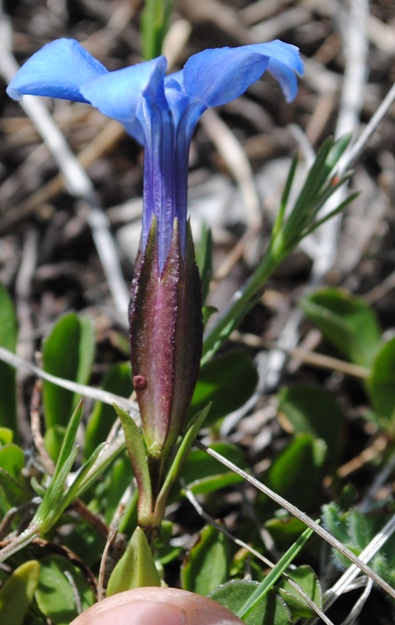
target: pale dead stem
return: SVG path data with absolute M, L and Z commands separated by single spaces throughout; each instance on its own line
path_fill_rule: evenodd
M 366 367 L 355 365 L 346 361 L 315 352 L 299 348 L 294 348 L 287 351 L 284 348 L 284 352 L 290 357 L 305 364 L 309 364 L 317 367 L 334 371 L 363 380 L 369 379 L 370 374 L 370 370 Z M 236 342 L 241 343 L 247 346 L 255 348 L 264 348 L 268 346 L 256 335 L 248 333 L 242 333 L 238 331 L 234 331 L 229 338 Z
M 0 347 L 0 360 L 7 363 L 16 368 L 24 370 L 32 375 L 53 383 L 62 388 L 67 389 L 84 397 L 88 397 L 95 400 L 100 401 L 106 404 L 113 405 L 115 402 L 125 410 L 132 414 L 135 418 L 139 418 L 139 411 L 136 403 L 107 391 L 81 384 L 52 375 L 44 371 L 38 367 L 22 359 L 3 347 Z
M 296 348 L 290 350 L 289 355 L 293 358 L 302 362 L 313 365 L 317 367 L 336 371 L 359 379 L 366 380 L 370 375 L 370 370 L 365 367 L 356 365 L 336 358 L 313 352 L 309 352 L 305 350 Z
M 35 447 L 37 450 L 42 463 L 49 475 L 53 475 L 55 468 L 55 464 L 47 451 L 41 431 L 40 422 L 41 422 L 40 411 L 40 404 L 42 388 L 42 379 L 37 379 L 34 385 L 30 402 L 30 408 L 31 430 Z M 26 369 L 24 373 L 27 373 Z

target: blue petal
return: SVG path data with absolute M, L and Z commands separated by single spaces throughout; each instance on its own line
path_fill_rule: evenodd
M 249 46 L 234 48 L 208 49 L 191 57 L 184 66 L 183 73 L 183 83 L 185 91 L 191 100 L 200 101 L 206 108 L 225 104 L 240 96 L 254 82 L 263 74 L 269 63 L 269 57 L 249 49 Z
M 103 113 L 125 124 L 134 122 L 144 96 L 150 106 L 156 105 L 168 108 L 164 94 L 163 81 L 167 63 L 163 56 L 152 60 L 106 74 L 81 85 L 80 90 L 84 98 Z
M 167 101 L 172 114 L 175 128 L 177 128 L 180 120 L 184 112 L 188 109 L 190 101 L 184 90 L 183 81 L 183 72 L 181 71 L 177 72 L 165 77 L 164 83 L 164 87 Z
M 86 102 L 79 89 L 80 85 L 107 73 L 106 68 L 89 54 L 77 41 L 70 39 L 60 39 L 46 45 L 32 56 L 19 70 L 7 89 L 8 95 L 14 99 L 19 100 L 24 95 L 38 95 L 71 100 L 75 101 Z
M 174 74 L 166 80 L 166 94 L 176 120 L 180 119 L 186 110 L 188 115 L 187 131 L 189 135 L 200 116 L 208 107 L 225 104 L 240 96 L 253 83 L 258 80 L 266 69 L 277 79 L 288 101 L 292 100 L 297 92 L 297 83 L 296 74 L 303 74 L 303 64 L 300 58 L 298 48 L 292 45 L 278 40 L 266 43 L 255 44 L 234 48 L 223 48 L 207 50 L 197 54 L 190 58 L 185 65 L 183 71 Z M 180 97 L 183 92 L 184 98 Z
M 303 75 L 304 69 L 302 61 L 300 57 L 298 48 L 290 44 L 286 44 L 280 40 L 276 40 L 271 42 L 259 44 L 253 44 L 246 47 L 251 50 L 266 55 L 270 58 L 268 70 L 278 81 L 288 102 L 293 100 L 296 96 L 298 87 L 296 74 Z

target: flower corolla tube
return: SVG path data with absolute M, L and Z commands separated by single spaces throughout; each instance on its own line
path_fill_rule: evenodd
M 89 103 L 106 115 L 121 122 L 129 134 L 144 146 L 144 189 L 141 246 L 132 288 L 132 299 L 130 312 L 132 365 L 136 392 L 142 414 L 143 428 L 148 450 L 158 454 L 171 447 L 178 435 L 191 399 L 197 376 L 201 351 L 202 329 L 199 294 L 199 279 L 194 262 L 193 247 L 187 224 L 187 182 L 189 145 L 197 122 L 206 109 L 228 103 L 242 94 L 267 71 L 278 81 L 287 101 L 291 101 L 297 93 L 297 75 L 303 74 L 303 65 L 296 47 L 278 40 L 232 48 L 208 49 L 191 57 L 180 71 L 166 75 L 167 62 L 164 56 L 110 72 L 74 39 L 60 39 L 44 46 L 21 67 L 7 89 L 8 95 L 17 100 L 28 94 L 58 98 Z

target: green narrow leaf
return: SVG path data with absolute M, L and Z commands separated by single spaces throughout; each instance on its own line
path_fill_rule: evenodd
M 202 289 L 202 302 L 205 302 L 208 294 L 213 270 L 213 245 L 211 229 L 204 223 L 201 230 L 201 238 L 200 243 L 196 248 L 196 261 L 198 266 L 201 279 Z M 211 312 L 215 311 L 215 309 L 211 308 Z
M 294 180 L 299 160 L 298 153 L 292 158 L 291 166 L 289 170 L 282 197 L 281 198 L 279 210 L 277 214 L 275 222 L 273 226 L 272 237 L 276 237 L 279 233 L 281 229 L 286 211 L 290 194 Z
M 306 316 L 318 327 L 325 337 L 338 349 L 341 354 L 356 364 L 369 367 L 376 352 L 381 343 L 380 328 L 374 312 L 363 300 L 336 287 L 325 287 L 318 290 L 302 299 L 301 306 Z
M 18 429 L 17 425 L 16 406 L 16 375 L 15 368 L 8 364 L 0 361 L 0 378 L 1 382 L 0 405 L 0 426 L 8 428 L 17 433 Z M 12 301 L 3 285 L 0 284 L 0 346 L 14 353 L 16 349 L 17 335 L 17 320 Z
M 38 583 L 40 571 L 40 565 L 38 561 L 34 560 L 30 560 L 19 566 L 9 577 L 0 591 L 0 621 L 1 625 L 22 625 L 36 590 Z
M 74 446 L 77 432 L 82 416 L 83 403 L 80 402 L 74 412 L 66 431 L 50 484 L 43 497 L 43 499 L 33 518 L 32 524 L 38 526 L 41 533 L 47 532 L 61 515 L 65 507 L 64 502 L 65 484 L 78 452 L 78 448 Z
M 319 212 L 324 200 L 328 198 L 336 188 L 337 180 L 332 179 L 334 167 L 345 149 L 349 136 L 334 142 L 331 137 L 322 145 L 307 175 L 303 186 L 297 199 L 285 218 L 282 213 L 283 208 L 281 207 L 270 243 L 260 263 L 243 288 L 231 301 L 227 308 L 217 319 L 206 334 L 204 341 L 202 362 L 206 364 L 233 330 L 256 302 L 267 280 L 276 268 L 301 240 L 309 229 L 313 230 L 317 227 L 317 223 L 320 219 Z M 285 200 L 288 192 L 286 183 Z M 344 208 L 348 200 L 341 204 Z
M 63 469 L 63 465 L 67 463 L 72 453 L 74 447 L 78 429 L 82 418 L 84 405 L 82 401 L 80 401 L 73 412 L 69 421 L 60 451 L 53 477 L 54 481 Z
M 281 233 L 279 251 L 288 253 L 309 231 L 313 231 L 317 226 L 316 218 L 323 205 L 336 190 L 336 186 L 331 178 L 335 167 L 348 144 L 351 137 L 347 136 L 335 141 L 330 137 L 322 144 L 310 169 L 306 176 L 304 184 L 287 219 Z M 339 182 L 340 186 L 346 181 L 347 175 Z
M 201 531 L 198 542 L 190 551 L 181 569 L 181 576 L 182 588 L 202 595 L 206 595 L 213 591 L 216 587 L 225 582 L 228 577 L 229 570 L 229 560 L 227 540 L 224 535 L 212 526 L 207 526 Z
M 81 496 L 87 487 L 88 486 L 81 486 L 85 478 L 96 461 L 99 455 L 106 444 L 105 442 L 100 445 L 94 451 L 91 455 L 82 466 L 77 473 L 72 483 L 69 487 L 65 494 L 63 506 L 66 507 L 71 504 L 74 499 Z
M 330 152 L 327 159 L 327 163 L 331 172 L 337 164 L 347 148 L 350 143 L 352 137 L 352 133 L 346 133 L 346 134 L 337 139 L 333 144 Z
M 332 168 L 327 163 L 328 156 L 333 145 L 333 138 L 328 137 L 320 148 L 310 169 L 306 176 L 304 184 L 286 221 L 283 228 L 283 232 L 286 248 L 290 241 L 300 239 L 300 234 L 308 221 L 310 216 L 314 211 L 314 205 L 326 180 Z
M 320 226 L 328 221 L 341 212 L 359 196 L 361 192 L 354 192 L 348 196 L 339 204 L 331 211 L 320 218 L 313 221 L 311 225 L 307 225 L 306 229 L 303 232 L 303 238 L 304 238 L 319 228 Z M 334 195 L 335 189 L 331 189 L 330 194 L 325 198 L 325 202 L 323 204 L 329 199 L 330 195 Z M 344 184 L 344 180 L 342 180 L 337 187 L 338 188 Z
M 43 356 L 43 366 L 45 371 L 58 377 L 84 384 L 88 382 L 93 361 L 95 345 L 93 326 L 89 319 L 79 317 L 71 312 L 60 319 L 44 343 Z M 70 391 L 44 380 L 43 389 L 43 402 L 45 423 L 47 428 L 57 425 L 66 427 L 79 398 Z
M 340 154 L 337 148 L 339 147 L 333 139 L 332 137 L 328 137 L 321 146 L 311 167 L 302 190 L 298 198 L 297 203 L 301 206 L 306 206 L 315 200 L 319 194 L 322 187 L 330 175 L 336 163 L 335 157 L 336 153 L 340 159 Z
M 56 479 L 53 477 L 47 491 L 43 494 L 43 499 L 32 520 L 29 527 L 32 531 L 36 531 L 42 535 L 48 532 L 58 520 L 66 507 L 64 503 L 65 499 L 64 495 L 65 483 L 67 478 L 70 473 L 78 452 L 78 448 L 75 448 L 65 463 L 61 465 L 61 469 L 58 473 Z
M 168 27 L 168 23 L 171 13 L 173 5 L 173 0 L 145 0 L 145 4 L 142 16 L 142 51 L 144 59 L 149 60 L 161 56 L 163 43 Z
M 107 588 L 107 596 L 113 595 L 119 592 L 147 586 L 156 587 L 161 586 L 161 581 L 148 542 L 142 529 L 137 527 L 133 534 L 131 539 L 124 554 L 116 565 L 110 577 Z

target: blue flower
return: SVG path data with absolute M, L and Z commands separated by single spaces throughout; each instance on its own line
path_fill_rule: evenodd
M 231 48 L 208 49 L 191 57 L 181 71 L 165 76 L 167 63 L 164 56 L 116 71 L 110 72 L 77 42 L 70 39 L 60 39 L 46 45 L 29 59 L 17 73 L 7 89 L 8 95 L 17 100 L 26 94 L 52 97 L 90 103 L 106 115 L 121 122 L 128 133 L 145 146 L 144 173 L 144 204 L 142 234 L 142 250 L 146 247 L 153 217 L 156 216 L 159 272 L 163 270 L 172 241 L 174 224 L 177 219 L 181 254 L 185 256 L 187 237 L 187 187 L 188 155 L 191 138 L 198 119 L 207 108 L 228 103 L 239 96 L 267 70 L 277 79 L 288 102 L 295 97 L 297 90 L 297 75 L 304 73 L 297 47 L 278 41 Z
M 121 70 L 110 72 L 74 40 L 61 39 L 45 46 L 24 64 L 8 87 L 8 94 L 18 100 L 25 94 L 46 96 L 90 103 L 108 116 L 120 121 L 131 136 L 144 145 L 144 203 L 141 245 L 135 267 L 129 314 L 131 357 L 134 387 L 141 414 L 143 434 L 149 463 L 153 493 L 159 493 L 167 470 L 167 461 L 185 423 L 198 375 L 202 347 L 203 327 L 200 277 L 195 261 L 193 243 L 187 223 L 187 192 L 188 152 L 193 131 L 202 113 L 209 107 L 225 104 L 238 97 L 267 70 L 277 79 L 288 101 L 295 97 L 297 90 L 297 74 L 302 74 L 303 68 L 297 48 L 279 41 L 233 48 L 210 49 L 192 56 L 181 71 L 166 76 L 167 61 L 163 56 Z

